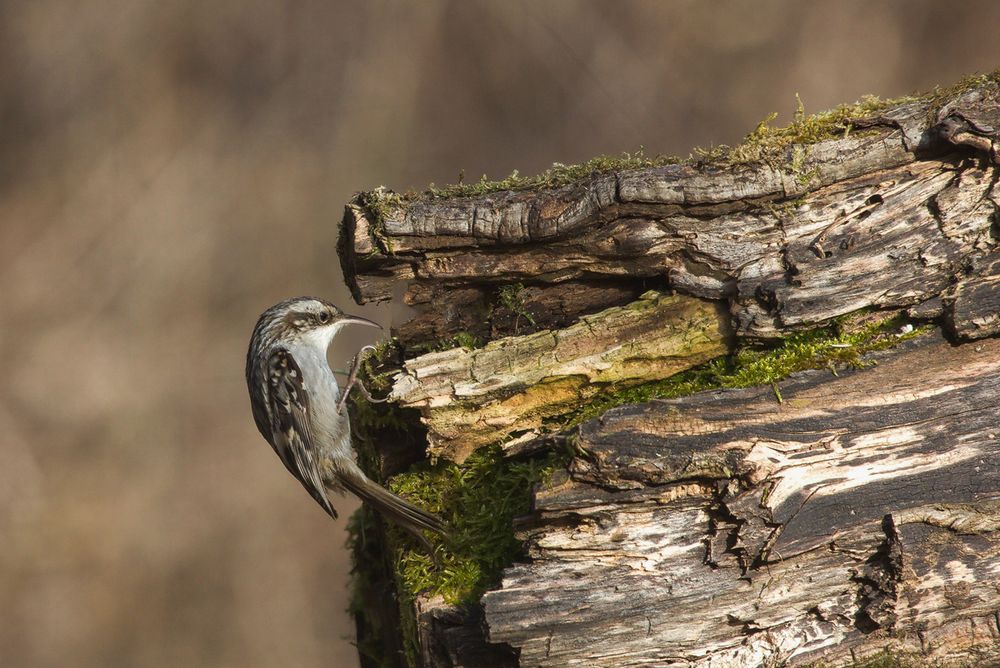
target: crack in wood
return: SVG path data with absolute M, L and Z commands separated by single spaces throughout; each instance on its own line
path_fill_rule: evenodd
M 571 448 L 580 456 L 534 493 L 534 512 L 515 522 L 529 557 L 505 570 L 502 586 L 482 597 L 485 631 L 505 658 L 475 663 L 477 626 L 429 602 L 426 647 L 447 648 L 432 664 L 505 665 L 669 666 L 838 665 L 890 648 L 949 658 L 1000 645 L 1000 509 L 1000 456 L 996 411 L 1000 401 L 1000 341 L 984 338 L 1000 334 L 999 169 L 1000 86 L 996 75 L 939 99 L 904 103 L 856 126 L 870 132 L 788 147 L 786 164 L 686 164 L 596 175 L 565 186 L 446 199 L 405 200 L 383 192 L 373 206 L 348 205 L 340 248 L 347 281 L 359 301 L 387 299 L 403 285 L 416 316 L 396 330 L 407 366 L 392 391 L 403 405 L 420 406 L 439 453 L 461 460 L 476 438 L 535 439 Z M 699 394 L 612 409 L 566 434 L 546 434 L 550 421 L 603 383 L 666 377 L 676 368 L 642 373 L 670 351 L 649 352 L 650 335 L 675 326 L 679 337 L 693 328 L 673 311 L 641 321 L 632 311 L 615 322 L 614 309 L 632 309 L 649 287 L 713 311 L 711 342 L 779 338 L 859 309 L 909 309 L 911 316 L 942 321 L 955 346 L 933 335 L 877 356 L 878 366 L 840 374 L 802 372 L 775 386 Z M 477 351 L 454 349 L 418 356 L 416 351 L 456 345 L 458 341 L 489 342 Z M 518 302 L 502 305 L 498 291 L 518 286 Z
M 507 570 L 502 588 L 483 598 L 492 639 L 520 646 L 522 665 L 560 665 L 572 658 L 588 665 L 622 665 L 602 658 L 600 647 L 610 642 L 635 665 L 662 662 L 667 654 L 693 665 L 708 665 L 707 657 L 738 656 L 751 663 L 781 656 L 796 664 L 834 657 L 853 648 L 883 647 L 894 629 L 937 628 L 952 615 L 993 615 L 1000 605 L 1000 590 L 974 583 L 958 598 L 943 593 L 957 584 L 939 577 L 946 562 L 959 583 L 1000 566 L 1000 541 L 984 544 L 982 534 L 955 533 L 962 528 L 993 532 L 992 504 L 948 499 L 970 499 L 1000 486 L 1000 457 L 993 457 L 996 402 L 1000 401 L 1000 341 L 983 341 L 979 350 L 951 345 L 933 337 L 882 355 L 877 366 L 835 377 L 807 371 L 782 384 L 787 404 L 760 417 L 765 394 L 760 388 L 711 393 L 615 410 L 580 430 L 580 446 L 602 465 L 580 468 L 558 494 L 545 496 L 546 517 L 559 518 L 559 494 L 575 499 L 572 513 L 579 518 L 600 517 L 601 523 L 584 534 L 545 519 L 526 534 L 534 560 Z M 746 495 L 776 481 L 772 476 L 752 476 L 751 439 L 757 444 L 783 442 L 782 479 L 764 502 L 774 523 L 783 527 L 768 550 L 782 558 L 757 562 L 744 579 L 736 545 L 725 545 L 745 527 L 746 510 L 732 510 L 735 497 L 760 505 L 764 495 Z M 642 494 L 691 468 L 693 452 L 706 456 L 733 449 L 740 454 L 710 493 L 651 505 Z M 897 462 L 892 479 L 873 478 L 840 491 L 839 483 L 813 484 L 796 470 L 837 477 L 837 467 L 859 459 L 873 466 L 886 457 Z M 959 456 L 925 473 L 903 462 L 917 455 L 942 463 L 938 447 L 951 447 L 953 438 L 980 448 L 978 457 Z M 624 471 L 643 486 L 629 490 L 607 486 L 592 509 L 578 504 L 604 480 L 620 478 Z M 533 642 L 533 627 L 557 634 L 547 654 Z M 628 513 L 607 514 L 617 496 L 633 499 Z M 969 543 L 944 544 L 927 531 L 945 532 Z M 964 511 L 966 526 L 930 513 Z M 543 585 L 547 603 L 541 610 L 530 595 Z M 941 504 L 918 502 L 934 489 Z M 561 621 L 566 605 L 573 609 L 572 626 Z M 966 378 L 950 386 L 941 382 L 957 372 Z M 748 627 L 733 637 L 728 619 Z M 600 553 L 600 565 L 576 561 Z M 780 488 L 794 482 L 803 492 L 797 495 Z M 744 639 L 761 637 L 772 641 L 741 645 Z M 842 434 L 831 448 L 830 433 Z M 642 624 L 631 635 L 628 624 Z M 930 517 L 943 528 L 921 521 Z
M 984 84 L 977 96 L 961 95 L 950 103 L 948 114 L 931 122 L 910 103 L 886 112 L 879 137 L 830 139 L 810 147 L 807 167 L 822 173 L 807 189 L 795 185 L 788 175 L 767 165 L 743 166 L 731 173 L 712 165 L 682 165 L 597 176 L 575 184 L 536 191 L 499 193 L 457 200 L 391 201 L 384 230 L 397 254 L 358 259 L 361 249 L 350 235 L 372 224 L 356 220 L 344 226 L 346 236 L 341 246 L 349 283 L 365 286 L 355 292 L 365 299 L 387 298 L 404 265 L 424 282 L 449 285 L 451 290 L 521 280 L 534 280 L 540 295 L 568 280 L 659 277 L 681 292 L 705 298 L 729 300 L 740 335 L 759 337 L 777 337 L 786 329 L 825 322 L 835 315 L 866 306 L 905 306 L 933 298 L 952 283 L 971 278 L 956 270 L 976 253 L 994 225 L 977 223 L 969 240 L 950 239 L 938 216 L 919 210 L 947 189 L 952 180 L 937 181 L 934 174 L 962 176 L 972 168 L 962 155 L 947 155 L 947 146 L 964 146 L 965 136 L 950 131 L 944 120 L 977 118 L 975 128 L 991 127 L 982 119 L 995 117 L 993 84 Z M 422 315 L 396 332 L 406 342 L 426 341 L 427 336 L 445 337 L 472 323 L 449 322 L 451 295 L 440 291 L 434 300 L 421 302 Z M 851 191 L 860 185 L 877 191 L 885 214 L 879 215 L 874 202 L 850 204 Z M 527 223 L 516 237 L 505 236 L 498 222 L 511 215 Z M 983 199 L 982 190 L 937 208 L 957 211 Z M 599 310 L 610 302 L 581 304 L 575 315 Z M 785 211 L 763 209 L 770 200 L 787 203 Z M 846 223 L 849 228 L 864 223 L 863 234 L 851 229 L 830 239 Z M 883 239 L 887 233 L 899 238 L 897 252 Z M 799 249 L 827 265 L 811 267 Z M 363 209 L 349 206 L 348 217 L 364 216 Z M 996 177 L 996 167 L 990 163 L 979 170 Z M 377 275 L 390 277 L 384 288 L 378 288 Z M 905 233 L 892 225 L 904 220 Z M 876 286 L 877 279 L 896 288 Z

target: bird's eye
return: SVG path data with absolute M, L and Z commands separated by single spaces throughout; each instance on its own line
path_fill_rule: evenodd
M 322 324 L 326 324 L 330 319 L 330 314 L 327 312 L 321 312 L 318 316 L 318 321 Z

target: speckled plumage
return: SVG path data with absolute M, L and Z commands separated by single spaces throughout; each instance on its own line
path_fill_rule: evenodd
M 367 478 L 356 464 L 347 412 L 338 410 L 340 388 L 326 358 L 327 348 L 339 330 L 349 324 L 377 325 L 364 319 L 347 315 L 330 302 L 312 297 L 300 297 L 283 301 L 266 310 L 256 323 L 247 354 L 246 376 L 253 415 L 259 431 L 271 445 L 285 466 L 327 513 L 338 517 L 326 492 L 344 488 L 354 493 L 415 534 L 422 528 L 443 533 L 443 526 L 438 518 L 406 502 Z

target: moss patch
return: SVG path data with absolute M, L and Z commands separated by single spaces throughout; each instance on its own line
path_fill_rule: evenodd
M 930 666 L 941 666 L 939 662 L 933 662 L 916 654 L 895 652 L 886 649 L 859 661 L 855 661 L 850 664 L 851 668 L 926 668 Z M 810 664 L 810 668 L 826 668 L 827 664 L 821 662 Z
M 388 482 L 393 491 L 438 514 L 446 520 L 450 534 L 445 538 L 429 536 L 435 545 L 433 558 L 419 548 L 399 550 L 397 558 L 397 571 L 404 589 L 411 594 L 422 592 L 442 595 L 446 602 L 453 604 L 477 600 L 488 587 L 497 583 L 502 569 L 510 564 L 521 552 L 521 542 L 515 538 L 511 530 L 513 518 L 530 511 L 531 488 L 564 462 L 553 454 L 538 458 L 518 461 L 505 458 L 498 446 L 474 452 L 462 465 L 445 462 L 416 471 L 395 476 Z M 400 544 L 408 544 L 409 538 L 396 531 Z
M 838 368 L 865 366 L 865 353 L 889 348 L 931 330 L 933 326 L 907 327 L 909 320 L 900 315 L 887 316 L 859 313 L 842 317 L 829 326 L 794 334 L 770 348 L 744 347 L 727 356 L 715 359 L 705 364 L 662 380 L 631 387 L 612 386 L 603 391 L 593 400 L 572 414 L 564 417 L 559 427 L 567 428 L 597 416 L 616 406 L 644 402 L 656 398 L 674 398 L 705 390 L 770 385 L 775 388 L 775 401 L 782 401 L 776 383 L 796 371 L 827 368 L 836 375 Z
M 383 187 L 374 190 L 363 192 L 357 195 L 356 201 L 365 212 L 370 222 L 368 230 L 373 247 L 377 249 L 386 255 L 393 255 L 394 251 L 391 241 L 385 231 L 386 222 L 391 208 L 397 208 L 402 204 L 403 198 L 399 195 Z
M 761 161 L 787 163 L 800 182 L 807 183 L 810 177 L 808 173 L 794 173 L 795 160 L 802 162 L 806 154 L 788 153 L 793 145 L 805 146 L 821 141 L 869 131 L 858 128 L 889 108 L 912 102 L 926 103 L 932 121 L 942 105 L 968 88 L 1000 83 L 1000 68 L 990 73 L 970 76 L 949 87 L 939 87 L 924 93 L 887 99 L 867 95 L 853 104 L 844 104 L 816 114 L 807 114 L 801 100 L 796 96 L 796 107 L 791 124 L 772 128 L 771 124 L 777 117 L 777 112 L 768 116 L 736 146 L 722 145 L 708 149 L 695 149 L 687 158 L 660 154 L 647 156 L 643 147 L 634 152 L 599 156 L 580 164 L 568 165 L 557 163 L 537 176 L 523 176 L 516 170 L 503 179 L 491 180 L 485 175 L 478 181 L 464 184 L 464 169 L 459 183 L 442 186 L 430 185 L 423 193 L 409 192 L 400 199 L 406 201 L 421 197 L 442 198 L 475 196 L 504 191 L 564 186 L 606 173 L 686 163 L 706 163 L 729 165 Z
M 414 606 L 415 593 L 406 589 L 396 567 L 397 555 L 410 539 L 393 527 L 384 525 L 370 508 L 363 506 L 350 520 L 348 545 L 353 555 L 351 611 L 358 623 L 358 653 L 376 665 L 396 666 L 401 653 L 408 666 L 419 666 L 419 648 Z M 392 403 L 372 404 L 356 393 L 349 402 L 353 440 L 358 463 L 368 476 L 381 482 L 382 456 L 387 450 L 422 452 L 427 435 L 420 428 L 419 413 Z M 384 394 L 391 385 L 391 367 L 397 360 L 398 350 L 394 342 L 388 340 L 379 344 L 374 352 L 364 360 L 360 376 L 368 388 L 377 395 Z
M 838 106 L 831 110 L 810 115 L 806 114 L 802 102 L 797 98 L 797 108 L 791 124 L 776 128 L 770 125 L 777 116 L 775 112 L 762 121 L 735 147 L 721 146 L 708 151 L 696 149 L 695 154 L 704 161 L 728 165 L 756 162 L 784 163 L 789 149 L 795 145 L 799 148 L 792 152 L 790 168 L 800 182 L 808 181 L 808 175 L 801 172 L 807 153 L 806 146 L 825 140 L 846 137 L 853 133 L 857 134 L 856 128 L 860 122 L 873 119 L 880 112 L 898 105 L 916 101 L 921 98 L 909 96 L 884 100 L 875 96 L 865 96 L 858 102 Z
M 524 318 L 534 328 L 537 324 L 535 318 L 527 309 L 525 305 L 524 292 L 524 284 L 519 282 L 512 284 L 506 285 L 499 288 L 496 295 L 497 303 L 511 312 L 514 316 L 513 330 L 515 335 L 518 333 L 520 321 Z
M 410 665 L 419 665 L 414 601 L 419 593 L 441 594 L 447 602 L 455 604 L 478 599 L 486 588 L 498 582 L 501 571 L 517 557 L 522 547 L 511 531 L 513 518 L 530 510 L 531 488 L 564 461 L 553 454 L 527 460 L 504 459 L 498 447 L 477 451 L 462 465 L 444 462 L 432 466 L 424 463 L 388 479 L 387 487 L 407 500 L 444 518 L 450 531 L 447 537 L 425 534 L 433 547 L 433 557 L 405 531 L 391 524 L 383 525 L 365 507 L 352 519 L 350 544 L 355 557 L 353 611 L 371 629 L 374 640 L 365 638 L 358 650 L 380 658 L 385 652 L 383 634 L 402 639 L 402 650 Z M 372 404 L 353 394 L 350 406 L 355 445 L 360 465 L 372 478 L 378 480 L 382 455 L 389 449 L 423 450 L 426 438 L 415 410 L 400 408 L 393 404 Z M 361 374 L 367 386 L 376 393 L 384 393 L 391 384 L 391 369 L 399 364 L 399 352 L 394 343 L 386 342 L 364 361 Z M 385 628 L 384 616 L 373 616 L 364 603 L 373 595 L 392 601 L 399 609 L 393 616 L 399 628 Z M 387 576 L 393 581 L 395 597 L 376 590 L 380 584 L 384 589 Z
M 636 152 L 624 152 L 617 156 L 602 155 L 580 164 L 570 165 L 555 162 L 551 167 L 540 174 L 532 176 L 523 176 L 516 170 L 503 179 L 491 180 L 484 174 L 478 182 L 452 184 L 439 187 L 432 183 L 424 193 L 411 192 L 406 194 L 405 199 L 414 199 L 422 195 L 434 198 L 444 198 L 474 196 L 509 190 L 523 190 L 568 185 L 598 175 L 622 170 L 639 169 L 676 164 L 684 161 L 680 157 L 663 155 L 647 156 L 642 146 Z
M 349 519 L 347 546 L 353 556 L 350 600 L 348 610 L 355 618 L 357 633 L 357 651 L 367 665 L 391 667 L 399 664 L 392 658 L 405 651 L 403 634 L 398 633 L 396 622 L 404 611 L 394 601 L 393 582 L 384 577 L 388 567 L 383 534 L 372 511 L 364 505 Z
M 452 337 L 441 340 L 433 344 L 427 346 L 427 351 L 443 351 L 458 347 L 464 348 L 467 350 L 473 350 L 485 346 L 485 341 L 474 334 L 464 331 L 460 331 Z M 417 346 L 413 346 L 413 351 L 418 352 L 422 349 Z

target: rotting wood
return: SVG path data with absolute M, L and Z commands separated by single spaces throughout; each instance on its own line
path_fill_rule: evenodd
M 425 666 L 458 666 L 500 668 L 518 668 L 517 652 L 507 645 L 483 643 L 483 614 L 481 608 L 472 608 L 447 605 L 440 597 L 419 597 L 415 604 L 420 635 L 421 659 Z
M 735 339 L 779 338 L 861 308 L 905 309 L 913 318 L 939 321 L 951 343 L 934 336 L 879 355 L 879 366 L 836 377 L 827 372 L 800 373 L 777 386 L 714 392 L 614 409 L 561 437 L 581 455 L 535 495 L 535 512 L 521 523 L 530 558 L 507 569 L 502 587 L 476 601 L 458 607 L 423 593 L 414 608 L 422 658 L 426 666 L 657 665 L 699 666 L 844 665 L 885 648 L 948 662 L 1000 662 L 1000 565 L 997 388 L 1000 344 L 983 338 L 1000 332 L 998 235 L 1000 74 L 946 95 L 910 101 L 851 122 L 842 136 L 787 146 L 782 155 L 746 164 L 706 162 L 597 174 L 568 185 L 461 197 L 404 199 L 382 190 L 354 200 L 345 213 L 340 250 L 346 279 L 360 302 L 402 296 L 417 312 L 395 331 L 406 368 L 393 389 L 398 404 L 421 407 L 435 453 L 460 459 L 492 432 L 498 439 L 534 436 L 550 408 L 574 406 L 531 392 L 547 374 L 532 367 L 539 343 L 604 309 L 626 310 L 649 288 L 727 309 Z M 487 348 L 418 355 L 466 336 Z M 593 359 L 603 359 L 614 347 L 609 339 L 590 346 Z M 508 374 L 489 372 L 504 361 Z
M 414 283 L 405 295 L 407 304 L 416 308 L 417 312 L 396 334 L 401 345 L 408 350 L 417 351 L 431 343 L 446 341 L 458 333 L 478 341 L 488 341 L 510 335 L 522 335 L 547 329 L 561 329 L 575 322 L 581 315 L 632 302 L 648 289 L 662 286 L 663 282 L 654 279 L 642 280 L 624 277 L 619 280 L 574 280 L 543 287 L 515 284 L 504 286 L 433 286 L 428 283 Z M 513 290 L 519 303 L 512 309 L 501 297 L 503 290 Z M 442 322 L 435 304 L 447 304 L 449 309 L 448 323 Z
M 479 303 L 481 315 L 490 313 L 489 294 L 501 285 L 524 280 L 541 292 L 569 281 L 621 285 L 622 279 L 661 280 L 676 292 L 730 302 L 738 334 L 757 337 L 778 337 L 791 328 L 811 327 L 862 307 L 909 307 L 950 292 L 958 297 L 943 302 L 956 333 L 983 331 L 961 305 L 962 284 L 975 282 L 997 240 L 994 227 L 999 193 L 995 163 L 1000 106 L 996 76 L 949 98 L 908 102 L 856 120 L 854 132 L 815 143 L 787 146 L 783 160 L 736 165 L 687 163 L 647 169 L 599 174 L 570 185 L 526 191 L 507 191 L 468 197 L 403 199 L 387 193 L 370 193 L 381 203 L 377 216 L 357 202 L 346 207 L 340 249 L 346 279 L 360 302 L 388 299 L 405 284 L 407 301 L 417 307 L 419 316 L 396 332 L 405 344 L 445 338 L 470 328 L 469 301 Z M 588 312 L 622 301 L 611 294 L 603 304 L 598 295 L 581 306 Z
M 712 392 L 617 409 L 579 427 L 577 445 L 582 454 L 563 478 L 537 493 L 533 526 L 525 530 L 531 561 L 508 568 L 501 588 L 483 597 L 490 640 L 520 647 L 520 666 L 759 665 L 851 665 L 851 656 L 887 647 L 933 656 L 954 652 L 957 640 L 921 646 L 918 635 L 957 619 L 986 619 L 1000 608 L 996 573 L 1000 571 L 1000 441 L 995 407 L 1000 403 L 1000 340 L 955 347 L 934 336 L 883 356 L 876 367 L 835 377 L 823 372 L 803 372 L 781 383 L 782 405 L 767 388 Z M 974 625 L 951 630 L 969 647 Z M 985 639 L 997 640 L 996 626 L 987 629 Z
M 502 339 L 481 349 L 454 348 L 405 361 L 403 371 L 395 377 L 391 398 L 403 406 L 419 408 L 428 430 L 429 454 L 461 462 L 476 448 L 517 436 L 515 441 L 536 438 L 546 418 L 568 413 L 604 387 L 662 379 L 725 353 L 725 318 L 713 303 L 686 297 L 650 292 L 631 304 L 602 311 L 564 329 Z

